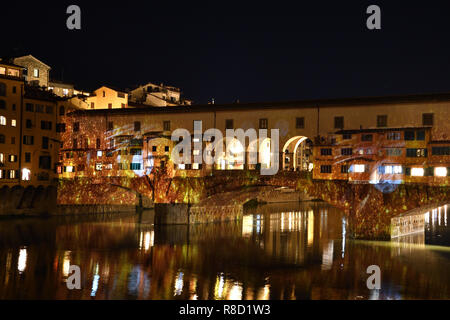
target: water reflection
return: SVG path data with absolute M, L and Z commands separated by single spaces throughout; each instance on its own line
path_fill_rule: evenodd
M 426 232 L 398 238 L 391 242 L 354 241 L 346 238 L 346 219 L 341 211 L 322 203 L 282 203 L 255 207 L 247 211 L 241 222 L 203 225 L 153 227 L 151 210 L 140 217 L 133 215 L 18 220 L 0 221 L 0 299 L 225 299 L 229 300 L 304 299 L 383 299 L 450 298 L 450 238 L 447 205 L 426 211 Z M 379 265 L 383 273 L 381 290 L 367 290 L 366 285 L 366 267 L 374 264 Z M 72 264 L 80 266 L 82 274 L 82 290 L 67 290 L 65 282 Z

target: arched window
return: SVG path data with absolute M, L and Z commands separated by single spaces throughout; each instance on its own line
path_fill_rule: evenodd
M 0 82 L 0 96 L 6 96 L 6 86 L 5 84 Z
M 0 109 L 6 109 L 6 102 L 4 100 L 0 100 Z
M 65 114 L 65 110 L 64 106 L 60 106 L 59 111 L 60 116 L 66 115 Z
M 0 125 L 6 125 L 6 117 L 2 116 L 0 116 Z
M 1 134 L 0 135 L 0 144 L 4 144 L 6 140 L 6 139 L 5 135 Z

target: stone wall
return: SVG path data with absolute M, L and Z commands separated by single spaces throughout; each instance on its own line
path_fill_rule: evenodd
M 0 215 L 8 216 L 27 215 L 44 215 L 53 213 L 56 209 L 56 200 L 57 190 L 55 186 L 41 187 L 43 186 L 35 187 L 29 187 L 15 186 L 11 188 L 5 186 L 0 189 Z

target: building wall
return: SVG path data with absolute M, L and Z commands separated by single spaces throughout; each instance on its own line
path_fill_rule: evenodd
M 24 83 L 20 78 L 4 77 L 0 76 L 0 85 L 4 84 L 6 87 L 5 95 L 0 94 L 0 117 L 6 117 L 6 125 L 0 125 L 0 135 L 4 136 L 5 140 L 5 143 L 0 143 L 0 158 L 3 158 L 3 162 L 0 161 L 0 170 L 2 171 L 0 175 L 0 187 L 6 185 L 10 186 L 18 184 L 19 180 L 19 165 L 20 143 L 20 128 L 21 106 L 21 100 Z M 14 171 L 14 179 L 9 178 L 10 171 Z M 14 156 L 14 162 L 10 162 L 10 156 Z M 15 122 L 15 127 L 12 123 L 13 119 Z M 13 88 L 16 88 L 14 93 Z
M 49 81 L 49 77 L 50 67 L 44 64 L 32 56 L 28 55 L 29 56 L 18 57 L 14 59 L 14 63 L 21 66 L 25 67 L 27 70 L 26 81 L 29 82 L 34 81 L 38 81 L 39 86 L 48 87 Z M 39 77 L 34 77 L 34 69 L 39 69 Z
M 94 95 L 87 97 L 86 100 L 89 109 L 109 109 L 128 108 L 128 94 L 124 93 L 120 93 L 117 91 L 104 86 L 94 91 Z M 123 97 L 119 97 L 119 94 L 123 94 Z

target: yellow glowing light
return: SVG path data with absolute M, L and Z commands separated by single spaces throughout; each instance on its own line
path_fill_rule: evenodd
M 30 169 L 26 168 L 23 168 L 22 171 L 22 180 L 25 181 L 29 181 L 31 178 L 31 173 Z
M 263 287 L 265 288 L 260 289 L 257 296 L 257 300 L 269 300 L 270 294 L 270 286 L 271 285 L 267 284 Z
M 239 283 L 235 283 L 232 287 L 230 291 L 228 296 L 228 300 L 242 300 L 242 287 Z
M 435 176 L 443 177 L 447 176 L 447 168 L 445 167 L 436 167 L 435 170 Z
M 251 215 L 245 215 L 244 217 L 243 215 L 242 230 L 242 236 L 247 237 L 251 236 L 252 235 L 253 227 L 253 216 Z
M 424 176 L 424 169 L 422 168 L 412 168 L 411 171 L 411 176 Z
M 27 258 L 27 249 L 25 248 L 21 249 L 20 249 L 18 261 L 18 266 L 17 266 L 19 273 L 21 273 L 25 270 L 26 266 Z
M 307 241 L 309 247 L 313 242 L 314 238 L 314 214 L 312 210 L 308 212 L 308 219 L 307 224 L 308 222 L 307 235 Z
M 69 273 L 70 263 L 70 251 L 66 251 L 64 254 L 63 265 L 63 275 L 67 277 Z

